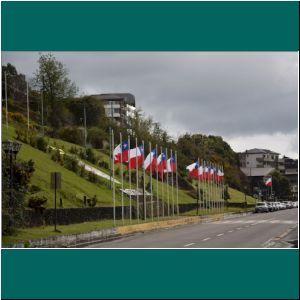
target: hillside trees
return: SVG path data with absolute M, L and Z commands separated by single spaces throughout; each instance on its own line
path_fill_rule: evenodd
M 71 81 L 68 77 L 68 72 L 64 65 L 60 62 L 50 53 L 46 54 L 41 54 L 39 60 L 38 59 L 39 66 L 35 74 L 34 81 L 37 88 L 43 92 L 44 102 L 47 118 L 50 125 L 55 128 L 58 128 L 65 125 L 69 117 L 68 111 L 65 105 L 63 105 L 62 100 L 66 98 L 74 97 L 78 90 L 74 82 Z

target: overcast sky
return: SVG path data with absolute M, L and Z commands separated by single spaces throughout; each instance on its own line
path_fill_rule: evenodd
M 79 88 L 79 94 L 87 94 L 125 92 L 133 93 L 136 98 L 136 105 L 161 124 L 175 139 L 184 132 L 221 135 L 232 147 L 236 151 L 243 151 L 254 147 L 270 149 L 298 159 L 298 53 L 293 52 L 52 52 L 59 61 L 63 62 L 69 72 L 69 76 Z M 37 68 L 38 52 L 2 52 L 2 65 L 11 62 L 19 72 L 31 77 Z

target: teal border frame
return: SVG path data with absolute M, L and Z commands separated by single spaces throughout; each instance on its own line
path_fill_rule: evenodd
M 2 299 L 24 298 L 72 298 L 76 299 L 119 298 L 205 298 L 210 299 L 217 298 L 226 299 L 249 298 L 296 299 L 299 295 L 299 249 L 258 249 L 186 250 L 172 249 L 166 250 L 150 249 L 94 250 L 72 249 L 1 249 Z M 2 19 L 2 51 L 160 51 L 299 51 L 299 2 L 7 2 L 1 3 Z

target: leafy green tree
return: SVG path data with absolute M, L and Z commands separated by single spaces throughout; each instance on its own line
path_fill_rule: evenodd
M 13 183 L 11 186 L 11 174 L 9 166 L 9 162 L 4 158 L 2 161 L 2 234 L 7 235 L 12 234 L 16 228 L 20 227 L 23 223 L 23 212 L 24 208 L 25 194 L 28 190 L 30 180 L 34 171 L 34 163 L 32 160 L 26 161 L 18 161 L 15 165 L 14 163 L 12 171 L 13 177 Z
M 277 171 L 275 171 L 272 175 L 272 187 L 274 194 L 275 192 L 275 197 L 277 197 L 280 199 L 288 199 L 291 195 L 291 186 L 289 180 L 284 176 Z
M 63 99 L 73 97 L 75 96 L 78 90 L 74 82 L 72 82 L 68 77 L 68 72 L 64 65 L 60 62 L 50 53 L 46 54 L 41 54 L 38 62 L 40 67 L 36 70 L 34 81 L 36 86 L 43 92 L 44 102 L 46 106 L 46 112 L 50 125 L 56 128 L 60 127 L 68 117 L 68 112 L 65 106 L 61 102 Z

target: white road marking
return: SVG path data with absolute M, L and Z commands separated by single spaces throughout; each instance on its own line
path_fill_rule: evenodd
M 223 233 L 219 234 L 216 236 L 223 236 L 225 234 Z
M 201 241 L 206 241 L 212 238 L 209 237 L 204 239 Z
M 230 233 L 231 233 L 234 231 L 232 230 L 227 231 Z
M 241 230 L 243 228 L 240 227 L 238 228 L 237 229 L 237 230 Z
M 196 243 L 191 243 L 184 245 L 184 247 L 188 247 L 194 245 Z

